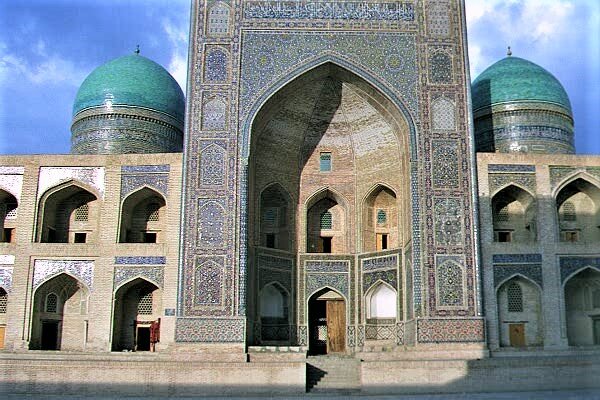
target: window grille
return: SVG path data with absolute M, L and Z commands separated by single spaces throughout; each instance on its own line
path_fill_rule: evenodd
M 17 216 L 17 204 L 15 203 L 7 203 L 5 206 L 7 211 L 6 215 L 6 219 L 15 219 Z
M 381 209 L 377 211 L 377 223 L 381 225 L 386 224 L 387 222 L 387 215 L 385 211 Z
M 57 313 L 58 311 L 58 297 L 55 293 L 51 293 L 47 295 L 46 300 L 45 308 L 45 312 L 50 313 Z
M 320 223 L 320 228 L 323 230 L 327 230 L 332 229 L 333 224 L 332 223 L 332 213 L 328 211 L 326 211 L 321 214 Z
M 494 221 L 497 222 L 507 222 L 509 221 L 509 217 L 508 204 L 503 204 L 505 205 L 499 205 L 495 208 L 494 217 Z
M 523 312 L 523 299 L 522 290 L 519 284 L 513 282 L 508 286 L 507 291 L 507 296 L 508 312 Z
M 89 206 L 87 203 L 82 205 L 75 209 L 75 221 L 79 221 L 83 222 L 88 221 L 89 217 Z
M 8 294 L 1 288 L 0 289 L 0 314 L 5 314 L 7 309 Z
M 147 205 L 147 221 L 150 222 L 155 222 L 159 221 L 159 215 L 160 205 L 157 203 L 152 203 Z
M 210 9 L 209 14 L 209 26 L 208 33 L 212 35 L 226 35 L 229 31 L 229 26 L 230 10 L 226 5 L 222 4 L 217 4 Z
M 149 293 L 142 294 L 138 303 L 137 312 L 140 315 L 152 315 L 153 293 L 151 292 L 147 292 Z
M 332 159 L 331 154 L 330 152 L 323 152 L 321 153 L 320 154 L 320 171 L 325 172 L 331 171 L 332 167 L 332 162 L 331 164 Z
M 575 206 L 572 202 L 568 201 L 567 201 L 563 203 L 562 210 L 562 217 L 563 221 L 567 221 L 571 222 L 576 221 L 576 210 Z
M 276 224 L 278 217 L 278 212 L 277 208 L 270 207 L 272 208 L 266 208 L 263 215 L 264 222 L 266 226 L 274 227 Z

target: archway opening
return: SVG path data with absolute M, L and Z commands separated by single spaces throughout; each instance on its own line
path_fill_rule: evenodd
M 564 242 L 570 242 L 593 243 L 600 241 L 600 189 L 596 186 L 584 179 L 579 178 L 571 182 L 561 189 L 556 198 L 556 202 L 560 240 Z
M 8 192 L 0 189 L 0 242 L 9 243 L 14 241 L 16 236 L 16 225 L 17 209 L 18 205 L 15 196 Z
M 32 327 L 30 339 L 30 349 L 39 350 L 64 350 L 83 351 L 87 340 L 88 306 L 89 291 L 86 286 L 72 276 L 63 273 L 43 283 L 35 292 L 33 307 Z
M 326 288 L 317 292 L 311 296 L 308 302 L 309 336 L 309 353 L 313 355 L 323 354 L 340 353 L 345 352 L 346 346 L 346 307 L 344 298 L 337 291 Z
M 306 240 L 307 246 L 306 253 L 322 253 L 329 254 L 333 253 L 342 254 L 347 252 L 347 242 L 348 238 L 346 214 L 347 210 L 343 201 L 339 196 L 326 189 L 313 197 L 310 201 L 307 207 L 307 235 Z
M 363 205 L 362 235 L 362 244 L 364 252 L 368 252 L 379 251 L 397 248 L 400 242 L 400 235 L 398 223 L 398 210 L 396 194 L 390 189 L 384 186 L 378 185 L 366 198 Z
M 166 202 L 163 196 L 151 189 L 147 188 L 143 188 L 131 194 L 126 198 L 122 206 L 119 242 L 124 243 L 162 243 L 165 228 L 166 212 Z
M 539 288 L 527 279 L 517 276 L 502 284 L 497 293 L 498 317 L 498 323 L 500 332 L 500 346 L 505 347 L 543 346 L 543 328 L 542 317 L 541 294 Z
M 395 331 L 397 316 L 397 292 L 392 287 L 385 283 L 379 282 L 371 287 L 365 294 L 366 312 L 365 339 L 370 340 L 390 340 L 395 339 Z
M 293 236 L 294 225 L 293 210 L 295 209 L 289 196 L 280 184 L 273 184 L 264 190 L 261 195 L 260 204 L 260 231 L 259 240 L 262 247 L 279 249 L 286 251 L 291 251 L 294 247 L 294 234 Z
M 289 313 L 289 296 L 286 290 L 278 283 L 272 283 L 267 285 L 261 290 L 259 307 L 261 326 L 261 344 L 277 344 L 283 342 L 288 342 L 290 338 Z
M 142 278 L 138 278 L 120 287 L 115 294 L 114 303 L 113 335 L 112 344 L 112 351 L 155 351 L 155 347 L 160 338 L 160 310 L 162 298 L 160 289 L 154 284 Z
M 536 207 L 534 197 L 526 191 L 514 185 L 510 185 L 497 193 L 492 199 L 492 210 L 494 234 L 494 242 L 506 242 L 529 243 L 536 241 Z
M 566 284 L 564 289 L 568 343 L 572 346 L 585 346 L 600 345 L 600 273 L 597 269 L 587 268 L 570 278 Z
M 40 201 L 41 219 L 40 228 L 38 232 L 38 240 L 43 243 L 84 243 L 96 241 L 97 212 L 98 202 L 95 195 L 74 183 L 56 190 L 47 192 Z

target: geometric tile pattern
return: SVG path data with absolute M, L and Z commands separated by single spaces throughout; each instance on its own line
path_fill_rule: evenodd
M 164 277 L 164 271 L 163 267 L 116 267 L 114 273 L 114 287 L 117 288 L 126 282 L 131 281 L 135 278 L 142 278 L 156 284 L 162 289 Z
M 462 318 L 460 319 L 421 319 L 417 320 L 417 334 L 418 342 L 423 343 L 446 343 L 469 342 L 483 342 L 485 339 L 485 324 L 483 319 L 472 319 Z
M 147 186 L 157 191 L 165 196 L 168 194 L 169 172 L 170 165 L 147 165 L 143 166 L 121 166 L 121 200 L 131 193 L 145 186 Z
M 575 272 L 585 267 L 590 267 L 594 268 L 600 272 L 600 257 L 576 257 L 570 256 L 568 257 L 560 257 L 560 261 L 561 283 L 564 283 L 566 279 L 570 276 Z
M 519 274 L 528 278 L 543 288 L 542 264 L 518 264 L 496 265 L 493 266 L 494 280 L 494 287 L 497 288 L 502 283 L 515 274 Z
M 434 187 L 439 188 L 457 188 L 459 185 L 459 143 L 454 140 L 434 140 L 432 143 L 433 165 L 432 172 L 433 176 L 432 178 Z
M 101 198 L 104 198 L 105 180 L 105 167 L 40 167 L 38 186 L 38 199 L 50 188 L 71 180 L 82 182 L 97 190 Z
M 451 100 L 444 97 L 436 99 L 431 103 L 432 112 L 432 125 L 433 129 L 438 130 L 455 130 L 455 108 L 454 104 Z
M 52 260 L 36 259 L 34 262 L 33 285 L 33 289 L 37 288 L 42 283 L 51 277 L 63 273 L 71 275 L 85 284 L 91 292 L 93 289 L 93 275 L 94 261 L 88 260 Z
M 448 0 L 438 0 L 430 2 L 427 12 L 427 30 L 429 35 L 440 37 L 445 37 L 449 36 L 451 24 L 450 23 L 450 12 Z
M 13 267 L 1 266 L 0 267 L 0 287 L 4 289 L 7 293 L 10 293 L 12 287 L 12 283 Z
M 536 191 L 536 177 L 534 173 L 489 173 L 489 189 L 491 194 L 495 193 L 498 189 L 506 187 L 510 184 L 514 184 L 528 190 L 535 195 Z
M 434 198 L 435 224 L 435 234 L 436 244 L 441 245 L 459 245 L 463 240 L 463 230 L 462 223 L 464 215 L 462 204 L 462 199 L 458 198 Z
M 176 342 L 203 342 L 208 343 L 212 342 L 235 343 L 244 342 L 245 334 L 245 319 L 239 318 L 178 318 L 176 322 L 175 339 Z
M 162 265 L 166 264 L 166 257 L 162 256 L 116 256 L 113 264 L 120 265 Z
M 437 298 L 438 306 L 442 307 L 463 306 L 464 304 L 464 290 L 463 292 L 464 282 L 463 269 L 459 264 L 453 261 L 446 261 L 437 266 L 436 282 L 437 284 Z

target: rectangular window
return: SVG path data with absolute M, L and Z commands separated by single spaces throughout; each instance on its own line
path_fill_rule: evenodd
M 388 248 L 388 234 L 377 234 L 376 236 L 377 244 L 376 242 L 377 251 L 383 250 L 387 250 Z
M 76 232 L 74 235 L 74 243 L 86 243 L 86 239 L 87 235 L 88 234 L 80 232 Z
M 578 232 L 576 231 L 563 231 L 563 241 L 568 242 L 573 242 L 571 243 L 578 242 Z
M 11 243 L 14 241 L 14 229 L 16 228 L 4 228 L 3 230 L 3 234 L 1 238 L 0 242 Z
M 332 157 L 331 152 L 321 152 L 320 155 L 320 171 L 323 172 L 327 172 L 331 171 L 332 167 Z
M 157 241 L 157 233 L 155 232 L 143 232 L 143 242 L 146 243 L 156 243 Z
M 266 234 L 266 247 L 269 248 L 275 248 L 275 235 L 273 234 Z
M 332 237 L 321 237 L 322 251 L 322 253 L 332 253 Z
M 512 236 L 510 231 L 495 231 L 495 241 L 498 242 L 511 242 L 512 240 Z
M 50 243 L 56 243 L 57 241 L 57 234 L 56 230 L 52 228 L 48 228 L 47 235 L 47 242 Z

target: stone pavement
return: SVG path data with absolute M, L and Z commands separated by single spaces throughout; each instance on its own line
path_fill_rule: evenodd
M 178 398 L 188 400 L 192 399 L 205 400 L 231 400 L 254 399 L 293 400 L 303 399 L 318 400 L 338 400 L 351 398 L 371 400 L 492 400 L 512 400 L 516 399 L 533 400 L 600 400 L 600 389 L 593 389 L 589 390 L 572 390 L 550 391 L 520 392 L 467 393 L 463 394 L 408 395 L 365 396 L 357 395 L 348 396 L 306 395 L 302 396 L 260 397 L 185 397 Z M 115 400 L 119 399 L 134 400 L 155 400 L 166 399 L 166 397 L 125 397 L 113 396 L 109 397 L 103 396 L 58 396 L 8 394 L 3 396 L 3 400 Z

